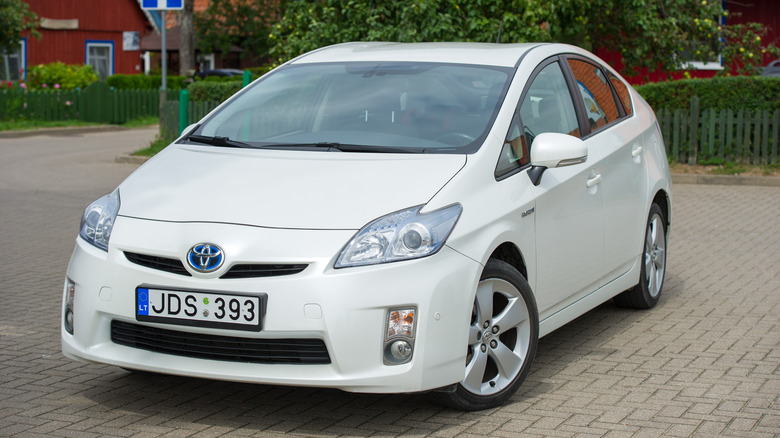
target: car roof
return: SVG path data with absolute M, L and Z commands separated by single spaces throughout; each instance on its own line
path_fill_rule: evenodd
M 352 42 L 325 47 L 300 56 L 289 63 L 296 64 L 334 62 L 433 62 L 484 65 L 514 67 L 522 56 L 531 49 L 544 43 L 501 44 L 456 42 L 416 43 L 368 42 Z

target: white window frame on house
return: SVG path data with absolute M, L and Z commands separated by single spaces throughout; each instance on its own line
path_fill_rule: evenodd
M 722 55 L 718 54 L 716 61 L 705 62 L 689 60 L 690 61 L 683 61 L 682 68 L 688 70 L 724 70 Z M 720 17 L 719 20 L 721 25 L 725 25 L 725 17 Z
M 93 68 L 100 78 L 103 79 L 114 74 L 114 62 L 115 52 L 114 41 L 108 40 L 85 40 L 85 65 L 93 65 Z M 104 78 L 100 73 L 96 66 L 90 62 L 90 48 L 94 48 L 108 48 L 108 70 Z
M 213 52 L 208 54 L 197 54 L 197 62 L 199 69 L 197 69 L 203 71 L 207 70 L 211 70 L 215 69 L 215 57 Z M 200 68 L 202 64 L 203 68 Z
M 27 50 L 27 38 L 21 38 L 19 48 L 16 52 L 2 54 L 2 64 L 0 64 L 0 77 L 4 80 L 17 80 L 26 78 L 27 60 L 26 52 Z M 16 58 L 17 60 L 18 69 L 11 70 L 9 62 L 11 58 Z M 5 72 L 7 68 L 9 72 Z
M 721 55 L 718 55 L 718 60 L 709 62 L 693 61 L 689 61 L 683 64 L 683 68 L 687 70 L 722 70 L 724 69 Z

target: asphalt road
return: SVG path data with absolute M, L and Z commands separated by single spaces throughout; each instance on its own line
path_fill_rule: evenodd
M 563 436 L 711 436 L 780 437 L 780 187 L 676 185 L 666 287 L 658 307 L 650 311 L 628 311 L 606 303 L 541 340 L 537 357 L 526 383 L 505 407 L 477 413 L 466 413 L 440 407 L 423 395 L 362 395 L 329 390 L 228 383 L 189 378 L 128 372 L 114 367 L 82 364 L 65 359 L 60 352 L 59 325 L 62 282 L 84 206 L 112 189 L 137 166 L 115 163 L 115 156 L 143 147 L 154 137 L 154 129 L 0 139 L 0 344 L 0 436 L 443 436 Z

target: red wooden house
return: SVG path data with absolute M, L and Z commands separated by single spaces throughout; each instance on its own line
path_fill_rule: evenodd
M 91 64 L 101 78 L 119 73 L 130 74 L 142 72 L 143 63 L 141 57 L 140 39 L 154 28 L 136 0 L 24 0 L 40 18 L 39 31 L 41 35 L 40 39 L 25 34 L 15 59 L 17 67 L 22 70 L 29 66 L 59 61 L 69 64 Z
M 761 44 L 765 46 L 771 43 L 780 46 L 780 0 L 752 0 L 748 1 L 738 0 L 725 0 L 722 5 L 728 14 L 724 24 L 736 24 L 754 22 L 763 24 L 768 31 Z M 706 78 L 713 77 L 716 73 L 724 68 L 720 62 L 703 63 L 697 62 L 688 63 L 691 68 L 686 71 L 678 72 L 671 75 L 673 79 L 680 79 L 686 76 L 697 78 Z M 639 75 L 627 78 L 629 82 L 635 85 L 647 82 L 657 82 L 666 80 L 668 76 L 664 73 L 652 73 L 640 72 Z M 622 72 L 623 65 L 619 54 L 597 49 L 596 54 L 613 66 L 617 70 Z M 766 55 L 762 65 L 767 65 L 773 59 Z

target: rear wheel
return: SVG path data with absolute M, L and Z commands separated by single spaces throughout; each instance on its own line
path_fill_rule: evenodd
M 667 247 L 666 232 L 666 222 L 661 209 L 656 203 L 651 206 L 646 228 L 644 249 L 641 261 L 640 280 L 636 286 L 622 293 L 614 298 L 614 302 L 621 307 L 640 309 L 649 309 L 656 305 L 662 291 L 665 273 Z
M 491 259 L 486 265 L 477 288 L 470 324 L 465 367 L 465 379 L 457 385 L 454 392 L 440 394 L 446 404 L 463 410 L 483 410 L 501 405 L 515 393 L 529 371 L 538 343 L 538 316 L 534 298 L 527 282 L 517 270 L 505 262 Z

